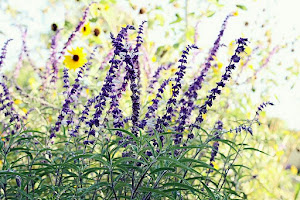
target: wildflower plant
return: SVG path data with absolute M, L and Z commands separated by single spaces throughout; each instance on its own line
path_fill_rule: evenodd
M 232 77 L 237 64 L 243 59 L 242 55 L 249 42 L 247 38 L 238 38 L 235 43 L 236 48 L 223 73 L 209 91 L 202 91 L 208 95 L 200 97 L 199 91 L 204 83 L 210 83 L 206 76 L 216 55 L 230 15 L 225 19 L 220 32 L 205 62 L 204 67 L 186 91 L 185 77 L 189 64 L 189 54 L 199 48 L 193 44 L 187 45 L 176 65 L 170 62 L 152 71 L 153 75 L 146 89 L 142 84 L 146 71 L 143 67 L 141 48 L 143 44 L 144 30 L 147 22 L 143 21 L 137 29 L 131 25 L 126 25 L 117 33 L 110 33 L 112 48 L 102 58 L 98 53 L 98 46 L 89 52 L 72 44 L 76 34 L 100 36 L 100 29 L 96 28 L 92 31 L 87 19 L 89 7 L 86 7 L 82 19 L 68 38 L 61 51 L 58 50 L 59 35 L 62 30 L 56 27 L 51 40 L 50 57 L 46 66 L 38 75 L 41 82 L 38 88 L 39 93 L 32 97 L 31 88 L 22 88 L 3 73 L 0 80 L 1 162 L 0 195 L 1 199 L 127 199 L 245 199 L 244 193 L 236 188 L 242 178 L 238 170 L 248 167 L 235 162 L 243 149 L 256 150 L 247 146 L 246 141 L 248 135 L 254 135 L 252 125 L 258 122 L 260 112 L 268 105 L 274 105 L 268 101 L 259 106 L 254 118 L 246 120 L 237 125 L 229 124 L 226 120 L 220 119 L 211 127 L 204 117 L 212 107 L 219 107 L 217 99 Z M 35 104 L 28 103 L 24 106 L 31 110 L 21 114 L 18 106 L 14 105 L 10 90 L 19 95 L 27 102 L 32 100 Z M 177 67 L 173 76 L 165 78 L 160 75 L 161 71 L 168 70 L 173 65 Z M 0 59 L 0 70 L 4 62 L 9 39 L 3 46 Z M 225 138 L 229 133 L 235 135 L 231 140 Z M 136 33 L 135 40 L 131 41 L 130 36 Z M 166 94 L 167 89 L 171 89 L 171 95 Z M 195 100 L 202 99 L 200 104 Z

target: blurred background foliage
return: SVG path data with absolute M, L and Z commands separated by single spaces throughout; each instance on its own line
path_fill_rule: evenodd
M 277 101 L 274 93 L 283 82 L 293 88 L 299 78 L 300 61 L 296 57 L 298 52 L 297 45 L 299 37 L 290 35 L 274 38 L 278 30 L 273 28 L 275 23 L 272 19 L 272 15 L 262 13 L 273 13 L 260 1 L 174 0 L 150 1 L 146 0 L 103 0 L 91 6 L 89 17 L 89 23 L 85 25 L 86 31 L 78 35 L 72 46 L 83 46 L 88 53 L 97 45 L 102 45 L 96 53 L 97 64 L 93 64 L 89 73 L 91 78 L 84 83 L 86 87 L 86 98 L 98 92 L 103 75 L 94 73 L 99 67 L 111 48 L 109 32 L 116 34 L 124 24 L 131 24 L 137 27 L 143 20 L 147 20 L 145 31 L 144 43 L 142 49 L 143 80 L 142 84 L 145 90 L 150 77 L 159 66 L 171 62 L 175 63 L 178 59 L 180 51 L 188 44 L 194 43 L 200 48 L 191 56 L 190 67 L 187 73 L 186 81 L 192 81 L 199 72 L 209 50 L 212 46 L 224 19 L 231 12 L 234 16 L 230 19 L 222 42 L 227 48 L 221 48 L 215 61 L 214 66 L 207 76 L 207 82 L 216 82 L 227 64 L 233 50 L 234 40 L 241 36 L 249 38 L 251 42 L 238 69 L 234 72 L 233 79 L 207 115 L 204 127 L 212 124 L 219 119 L 224 120 L 225 129 L 230 129 L 239 124 L 240 120 L 252 118 L 255 114 L 257 106 L 264 101 L 273 100 L 276 106 Z M 27 28 L 28 34 L 26 40 L 29 54 L 23 61 L 22 75 L 15 81 L 25 90 L 31 90 L 30 97 L 39 96 L 41 83 L 38 78 L 30 75 L 33 71 L 30 63 L 32 59 L 39 70 L 44 70 L 48 55 L 52 37 L 58 29 L 63 29 L 59 45 L 62 46 L 82 16 L 82 10 L 91 2 L 86 0 L 59 0 L 37 1 L 35 5 L 15 0 L 0 1 L 1 11 L 5 17 L 1 21 L 1 30 L 0 34 L 1 42 L 10 37 L 15 37 L 13 53 L 9 50 L 5 70 L 13 72 L 13 67 L 17 64 L 22 42 L 22 32 Z M 280 116 L 271 117 L 263 111 L 260 117 L 262 125 L 255 127 L 254 136 L 248 139 L 248 145 L 265 153 L 254 151 L 244 151 L 239 158 L 238 162 L 250 168 L 240 168 L 243 172 L 243 183 L 235 186 L 237 190 L 244 191 L 249 199 L 299 199 L 300 181 L 299 171 L 300 167 L 300 131 L 290 130 Z M 25 99 L 20 93 L 14 92 L 15 103 L 25 114 L 30 108 L 32 102 L 39 103 L 38 98 Z M 45 99 L 53 107 L 59 107 L 61 87 L 53 92 L 51 99 Z M 27 121 L 46 120 L 49 124 L 52 120 L 51 113 L 42 120 L 40 113 L 48 113 L 47 110 L 34 112 Z M 200 92 L 200 97 L 206 96 L 211 84 L 205 84 Z M 176 65 L 163 72 L 162 77 L 166 77 L 173 73 Z M 124 97 L 122 106 L 125 113 L 128 103 Z M 151 98 L 143 94 L 142 103 L 146 103 Z M 227 147 L 221 143 L 220 148 L 226 154 Z M 128 39 L 133 40 L 137 34 L 131 34 Z M 75 78 L 75 72 L 70 72 L 71 80 Z M 233 135 L 227 134 L 225 139 L 231 139 Z M 253 7 L 257 9 L 253 17 Z M 62 67 L 60 67 L 60 78 L 62 73 Z M 105 72 L 108 66 L 103 66 Z M 198 104 L 204 100 L 200 98 Z

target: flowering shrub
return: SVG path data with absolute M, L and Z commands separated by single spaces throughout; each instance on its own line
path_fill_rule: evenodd
M 38 198 L 55 199 L 202 199 L 242 199 L 246 198 L 243 192 L 236 189 L 242 177 L 240 170 L 248 167 L 235 162 L 242 150 L 258 150 L 249 146 L 245 143 L 248 134 L 253 135 L 252 127 L 254 123 L 259 123 L 258 116 L 267 105 L 274 105 L 270 102 L 261 103 L 252 119 L 246 120 L 235 126 L 228 124 L 226 130 L 221 118 L 209 129 L 203 129 L 207 113 L 232 77 L 233 72 L 245 53 L 245 48 L 249 42 L 247 38 L 238 38 L 235 43 L 236 48 L 223 74 L 204 98 L 200 99 L 199 91 L 206 82 L 206 76 L 211 67 L 221 43 L 220 42 L 230 15 L 225 19 L 218 36 L 205 62 L 204 67 L 186 90 L 184 79 L 187 72 L 189 54 L 199 48 L 195 45 L 189 45 L 183 50 L 174 74 L 165 80 L 160 75 L 161 71 L 168 70 L 174 63 L 168 63 L 158 68 L 149 81 L 149 86 L 145 89 L 142 82 L 148 72 L 141 67 L 141 49 L 143 42 L 143 33 L 146 22 L 141 23 L 136 31 L 134 26 L 128 25 L 122 28 L 117 35 L 110 34 L 112 49 L 103 60 L 99 68 L 95 69 L 97 50 L 102 46 L 97 46 L 88 55 L 82 47 L 70 48 L 76 34 L 88 35 L 92 32 L 90 24 L 86 21 L 89 10 L 87 6 L 81 20 L 64 45 L 61 51 L 57 51 L 61 29 L 56 29 L 51 41 L 50 57 L 44 69 L 39 70 L 34 64 L 30 63 L 35 77 L 40 80 L 36 94 L 32 88 L 21 88 L 11 76 L 1 74 L 1 91 L 0 95 L 1 109 L 1 154 L 2 166 L 0 183 L 2 199 L 33 199 Z M 13 93 L 19 94 L 20 100 L 28 103 L 23 107 L 24 115 L 16 104 L 21 103 L 11 97 Z M 0 63 L 0 69 L 5 59 L 8 41 L 3 45 Z M 232 140 L 225 139 L 224 134 L 235 134 Z M 134 45 L 130 39 L 131 34 L 137 32 Z M 23 51 L 29 55 L 24 38 Z M 99 36 L 99 28 L 93 32 L 95 36 Z M 86 82 L 97 82 L 89 87 Z M 15 73 L 17 80 L 19 73 Z

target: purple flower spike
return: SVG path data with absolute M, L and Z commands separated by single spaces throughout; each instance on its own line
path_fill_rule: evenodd
M 9 90 L 6 84 L 4 83 L 8 80 L 7 79 L 3 74 L 1 77 L 0 75 L 0 85 L 3 89 L 3 94 L 1 91 L 0 94 L 0 113 L 4 113 L 5 117 L 7 117 L 8 120 L 9 118 L 9 123 L 15 122 L 16 123 L 15 128 L 18 129 L 20 128 L 21 119 L 19 115 L 16 111 L 13 106 L 14 102 L 13 102 L 9 92 Z
M 180 89 L 181 89 L 182 85 L 182 80 L 185 74 L 185 70 L 186 68 L 185 63 L 187 63 L 187 56 L 190 50 L 194 48 L 197 49 L 198 47 L 194 45 L 188 45 L 185 50 L 182 51 L 182 55 L 180 59 L 179 60 L 180 64 L 178 67 L 179 69 L 180 70 L 175 73 L 176 77 L 175 79 L 175 83 L 172 87 L 172 95 L 168 101 L 167 100 L 166 112 L 162 117 L 157 119 L 156 127 L 155 127 L 158 132 L 161 133 L 163 132 L 163 127 L 167 127 L 169 124 L 169 120 L 170 122 L 173 115 L 174 107 L 176 106 L 177 102 L 176 98 L 178 97 Z M 175 136 L 176 143 L 181 141 L 181 138 L 179 141 L 177 136 L 176 138 Z
M 213 144 L 213 146 L 210 159 L 210 164 L 213 168 L 214 167 L 213 162 L 214 160 L 215 162 L 215 158 L 218 152 L 219 146 L 219 142 L 217 141 L 216 140 Z M 216 122 L 215 126 L 216 132 L 214 134 L 214 139 L 218 140 L 221 139 L 220 135 L 223 128 L 223 123 L 221 121 L 217 121 L 219 122 Z M 211 168 L 209 171 L 208 169 L 208 173 L 212 172 Z
M 64 82 L 64 86 L 67 90 L 64 92 L 67 96 L 62 106 L 62 109 L 55 124 L 55 125 L 56 126 L 51 129 L 50 139 L 56 136 L 55 132 L 57 132 L 60 130 L 60 126 L 63 125 L 68 125 L 73 124 L 73 119 L 74 111 L 70 108 L 71 102 L 75 105 L 79 97 L 80 93 L 80 80 L 82 79 L 85 69 L 88 65 L 92 65 L 90 61 L 89 61 L 83 65 L 78 72 L 75 81 L 70 90 L 69 92 L 68 90 L 69 86 L 68 73 L 68 69 L 64 68 L 64 74 L 63 78 Z M 72 136 L 76 136 L 75 132 L 71 131 L 70 135 Z M 65 122 L 64 119 L 68 119 Z
M 51 76 L 52 74 L 51 81 L 49 82 L 55 83 L 57 81 L 58 67 L 57 50 L 58 42 L 60 35 L 60 33 L 62 29 L 60 29 L 54 34 L 56 35 L 52 36 L 51 43 L 51 50 L 50 61 L 52 65 L 52 69 Z M 47 71 L 48 69 L 46 70 L 45 79 L 46 79 L 48 75 L 49 72 Z
M 114 55 L 112 59 L 108 62 L 112 64 L 111 65 L 108 71 L 101 90 L 99 94 L 99 95 L 96 96 L 95 101 L 96 105 L 94 107 L 96 110 L 94 114 L 93 113 L 93 117 L 90 121 L 86 122 L 90 129 L 91 131 L 94 127 L 94 126 L 98 127 L 101 125 L 100 122 L 103 111 L 106 105 L 107 98 L 112 97 L 113 97 L 115 84 L 113 81 L 115 79 L 116 75 L 116 71 L 119 70 L 119 65 L 122 61 L 116 58 L 116 56 L 122 57 L 126 51 L 122 42 L 124 40 L 128 30 L 132 30 L 135 28 L 132 26 L 127 25 L 124 29 L 123 27 L 115 39 L 112 33 L 111 34 L 112 44 L 114 48 Z M 125 61 L 129 62 L 132 64 L 131 60 L 125 58 Z M 89 137 L 91 135 L 88 135 L 88 139 Z
M 179 132 L 181 132 L 185 129 L 183 128 L 191 114 L 194 107 L 194 103 L 195 101 L 198 97 L 197 91 L 201 89 L 205 78 L 209 69 L 210 69 L 211 65 L 211 61 L 215 59 L 212 57 L 216 56 L 217 52 L 218 51 L 220 46 L 220 42 L 226 28 L 226 27 L 228 20 L 232 15 L 228 15 L 225 19 L 223 23 L 217 39 L 215 40 L 213 48 L 210 50 L 209 55 L 200 74 L 201 75 L 197 77 L 184 94 L 184 96 L 180 101 L 181 105 L 179 117 L 177 121 L 178 125 L 175 129 Z M 186 96 L 187 100 L 184 99 Z
M 194 124 L 191 124 L 190 127 L 192 130 L 195 126 L 195 128 L 199 128 L 199 126 L 203 121 L 203 113 L 204 115 L 207 111 L 207 107 L 211 107 L 213 103 L 213 102 L 216 98 L 216 96 L 221 94 L 221 90 L 219 87 L 223 88 L 228 80 L 231 78 L 231 72 L 234 68 L 235 70 L 235 65 L 231 63 L 235 62 L 236 57 L 241 53 L 240 49 L 246 45 L 247 39 L 241 38 L 237 41 L 241 41 L 238 46 L 236 50 L 235 49 L 235 53 L 231 58 L 231 60 L 229 64 L 226 68 L 225 72 L 222 76 L 222 78 L 219 82 L 215 83 L 218 85 L 216 87 L 211 90 L 210 89 L 210 93 L 207 97 L 207 99 L 205 102 L 199 109 L 199 113 Z
M 143 42 L 141 35 L 142 33 L 143 35 L 143 26 L 146 21 L 143 21 L 141 25 L 139 27 L 138 33 L 136 41 L 136 45 L 132 53 L 129 53 L 132 55 L 127 56 L 132 58 L 133 67 L 125 58 L 127 72 L 129 73 L 130 84 L 130 88 L 132 92 L 131 98 L 132 102 L 132 117 L 131 115 L 132 126 L 131 130 L 134 135 L 137 136 L 138 134 L 138 127 L 140 111 L 140 93 L 139 88 L 141 87 L 140 84 L 140 68 L 138 58 L 139 49 L 141 45 Z
M 158 83 L 158 80 L 160 76 L 160 72 L 163 70 L 167 70 L 175 63 L 169 63 L 169 64 L 165 66 L 166 65 L 161 65 L 155 72 L 151 80 L 150 79 L 150 84 L 149 84 L 147 93 L 150 94 L 152 94 L 153 93 L 154 85 L 157 81 Z
M 268 101 L 267 102 L 263 102 L 260 106 L 258 106 L 256 113 L 256 117 L 258 117 L 260 113 L 261 112 L 262 112 L 265 107 L 269 105 L 273 106 L 274 104 L 272 102 Z
M 149 125 L 149 123 L 147 121 L 147 120 L 152 118 L 153 120 L 155 117 L 155 112 L 158 108 L 158 104 L 162 97 L 163 92 L 164 94 L 165 88 L 169 83 L 171 81 L 170 77 L 169 79 L 165 80 L 164 81 L 161 85 L 157 92 L 156 96 L 152 101 L 152 105 L 148 107 L 148 109 L 147 113 L 146 113 L 144 118 L 141 122 L 139 126 L 142 130 L 148 123 L 148 127 Z M 151 129 L 155 127 L 154 126 L 150 126 Z
M 10 41 L 12 41 L 12 39 L 10 39 L 6 41 L 3 46 L 1 50 L 2 50 L 0 58 L 0 70 L 4 62 L 5 57 L 6 59 L 7 47 Z

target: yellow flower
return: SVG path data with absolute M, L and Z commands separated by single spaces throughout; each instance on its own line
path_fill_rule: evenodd
M 5 139 L 1 132 L 0 133 L 0 137 L 2 141 L 5 141 Z M 0 161 L 1 161 L 1 160 L 0 159 Z
M 238 11 L 235 11 L 233 14 L 233 16 L 238 16 L 239 12 L 238 14 Z
M 293 166 L 292 164 L 291 169 L 292 174 L 297 175 L 298 174 L 298 170 L 296 166 L 294 164 Z
M 36 81 L 32 76 L 28 81 L 31 87 L 33 87 L 35 85 Z
M 76 49 L 68 50 L 68 52 L 72 55 L 66 55 L 65 58 L 64 62 L 66 66 L 68 69 L 72 69 L 74 70 L 84 65 L 87 61 L 86 57 L 86 53 L 83 52 L 83 48 L 81 48 L 77 47 Z
M 251 48 L 247 46 L 244 51 L 246 51 L 244 52 L 248 55 L 252 53 L 252 49 Z
M 110 8 L 108 4 L 105 4 L 104 7 L 105 12 L 106 11 Z
M 151 60 L 153 61 L 151 62 L 156 62 L 156 56 L 153 56 Z
M 170 71 L 172 72 L 170 73 L 175 73 L 177 69 L 176 67 L 171 67 Z
M 82 28 L 82 30 L 81 30 L 83 35 L 86 36 L 90 34 L 91 32 L 91 30 L 90 23 L 86 23 Z
M 210 162 L 212 163 L 214 168 L 218 170 L 220 169 L 220 168 L 215 161 Z
M 23 102 L 19 99 L 17 99 L 13 102 L 17 105 L 18 105 L 22 103 Z

